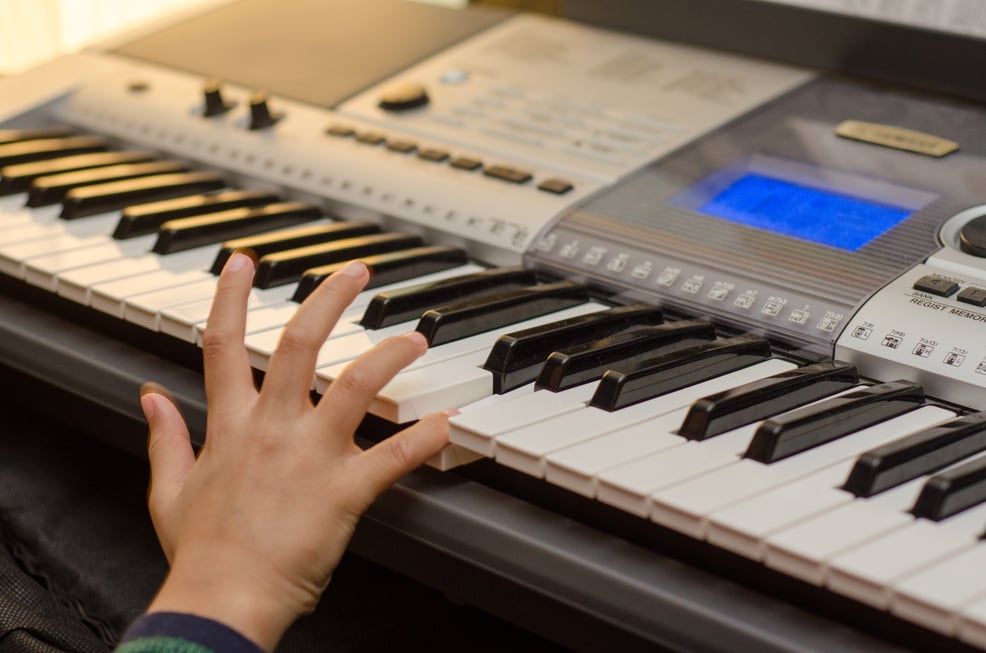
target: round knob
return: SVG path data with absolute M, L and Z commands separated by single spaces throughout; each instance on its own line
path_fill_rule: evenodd
M 379 107 L 388 111 L 405 111 L 426 105 L 430 101 L 426 90 L 422 85 L 414 83 L 401 83 L 390 87 L 384 91 L 379 100 Z
M 203 116 L 209 117 L 223 114 L 231 110 L 236 103 L 226 102 L 222 95 L 220 82 L 213 80 L 206 83 L 203 89 L 204 102 L 203 107 Z
M 959 242 L 961 250 L 966 253 L 979 257 L 986 257 L 986 211 L 984 213 L 971 219 L 962 226 L 959 232 Z
M 256 130 L 269 128 L 282 118 L 282 114 L 275 113 L 270 108 L 269 103 L 269 99 L 266 93 L 261 91 L 256 93 L 250 98 L 249 103 L 250 114 L 248 126 L 249 130 Z

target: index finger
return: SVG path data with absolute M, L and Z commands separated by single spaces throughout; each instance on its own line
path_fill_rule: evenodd
M 234 410 L 255 395 L 252 373 L 244 343 L 247 304 L 252 282 L 254 269 L 252 259 L 241 253 L 233 253 L 220 274 L 202 342 L 205 385 L 210 407 L 221 411 Z

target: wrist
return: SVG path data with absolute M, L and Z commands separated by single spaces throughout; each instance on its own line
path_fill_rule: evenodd
M 232 556 L 223 557 L 218 564 L 215 558 L 196 563 L 193 556 L 176 555 L 167 578 L 148 608 L 147 613 L 174 612 L 190 614 L 214 620 L 233 629 L 265 650 L 272 651 L 288 628 L 301 613 L 277 582 L 251 564 L 236 564 Z

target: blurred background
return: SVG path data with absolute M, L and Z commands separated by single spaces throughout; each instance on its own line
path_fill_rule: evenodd
M 166 14 L 178 11 L 193 11 L 216 0 L 0 0 L 0 76 L 15 74 L 54 56 L 79 49 L 95 41 L 124 31 L 144 21 L 149 21 Z M 472 0 L 478 4 L 487 4 L 555 13 L 559 11 L 563 0 Z M 470 0 L 416 0 L 422 2 L 455 7 L 465 6 Z

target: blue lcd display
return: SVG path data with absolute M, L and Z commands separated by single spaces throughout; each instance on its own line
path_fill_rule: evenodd
M 748 174 L 738 179 L 697 210 L 702 213 L 744 225 L 849 251 L 857 251 L 910 216 L 913 210 L 861 199 L 758 174 Z

